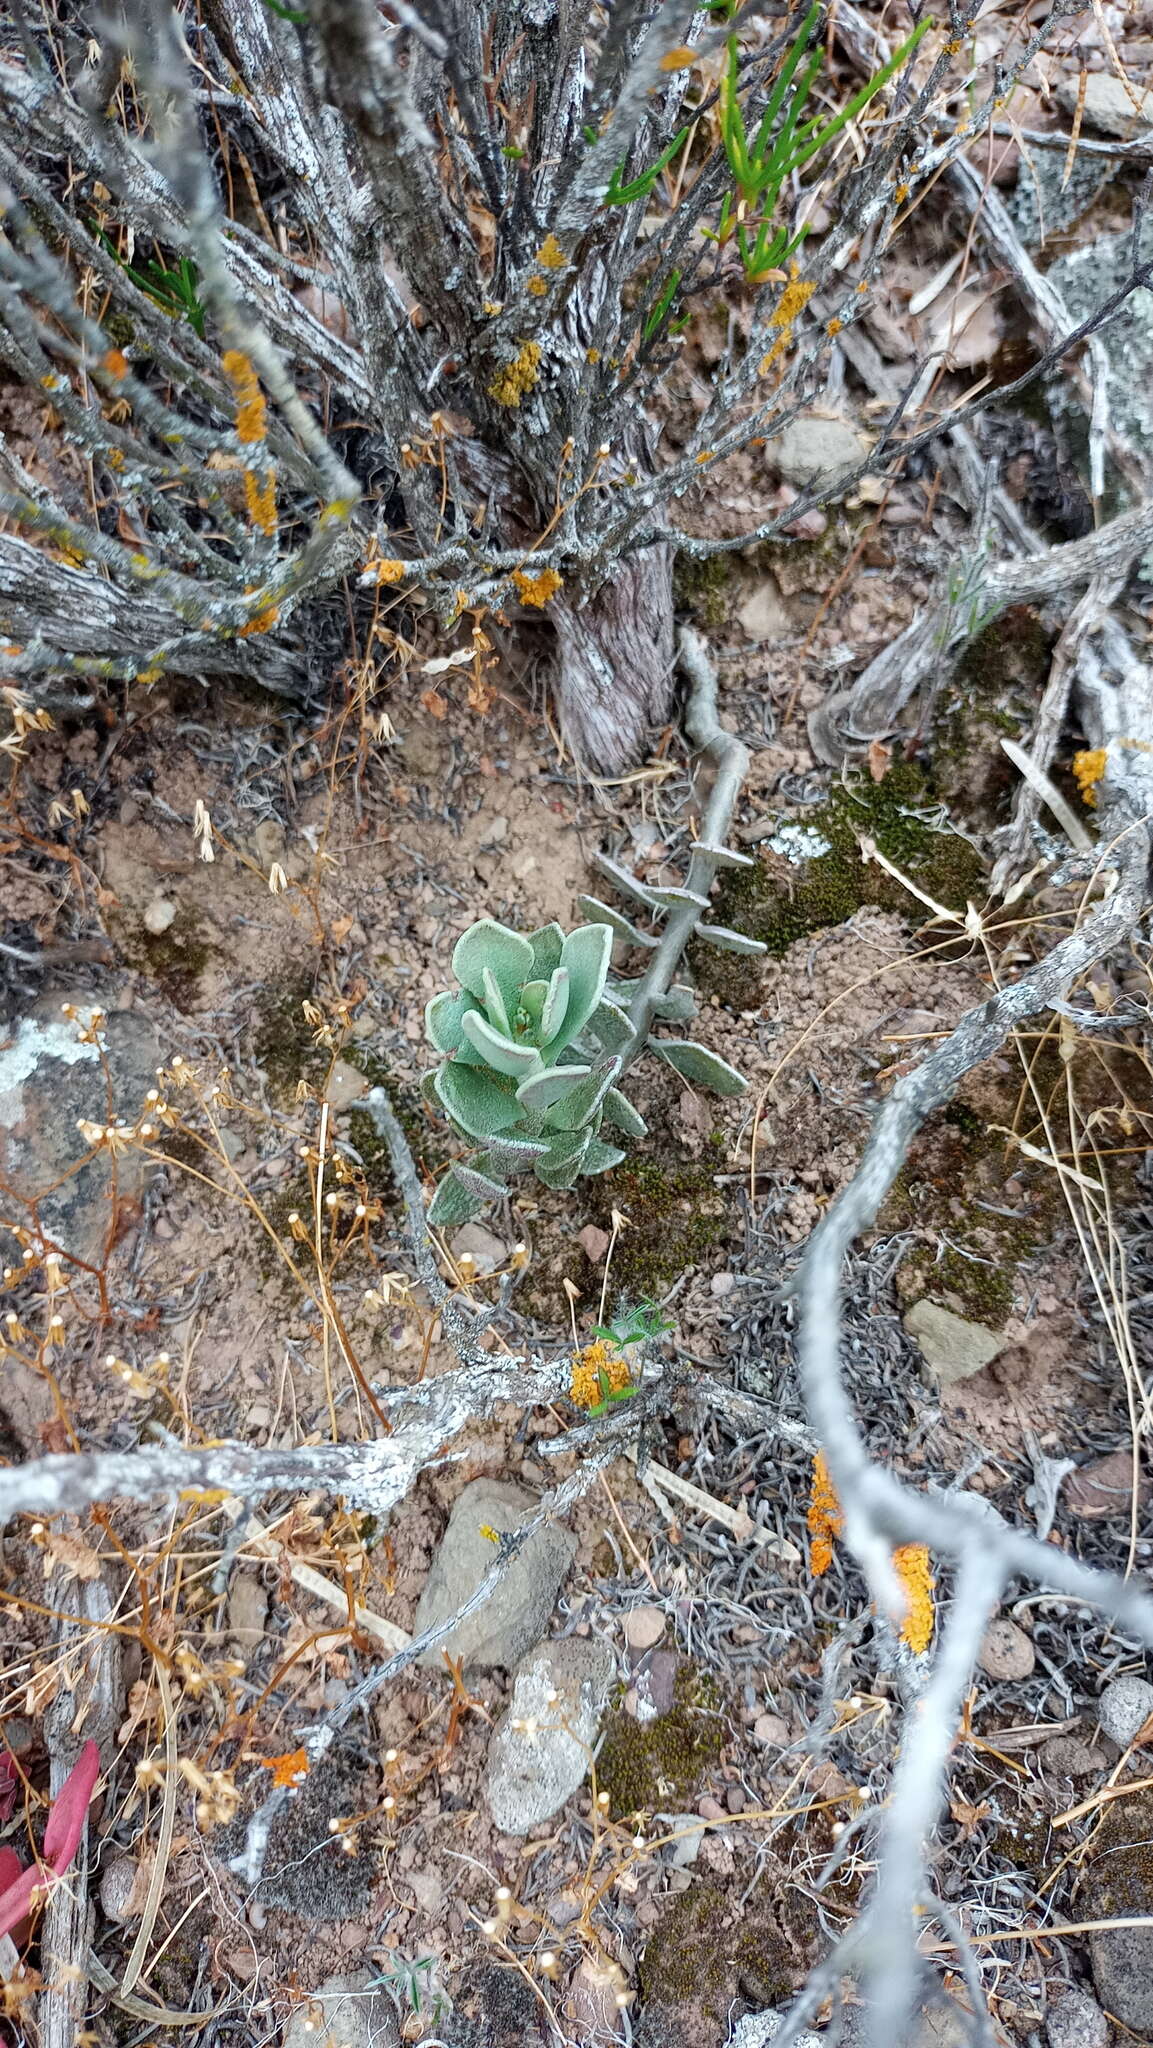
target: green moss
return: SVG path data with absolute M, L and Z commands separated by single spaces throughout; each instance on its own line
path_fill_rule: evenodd
M 688 612 L 702 628 L 717 630 L 727 623 L 730 607 L 731 560 L 727 555 L 718 555 L 701 561 L 686 554 L 678 554 L 674 565 L 673 580 L 674 604 L 679 611 Z
M 1093 1847 L 1093 1853 L 1077 1896 L 1079 1915 L 1090 1920 L 1148 1914 L 1153 1887 L 1153 1803 L 1148 1796 L 1135 1795 L 1118 1801 L 1105 1810 Z
M 1036 702 L 1048 674 L 1054 638 L 1030 607 L 1018 606 L 1009 608 L 969 641 L 955 668 L 943 705 L 935 720 L 930 742 L 935 786 L 945 801 L 959 806 L 967 816 L 989 827 L 1004 821 L 1020 778 L 999 743 L 1002 737 L 1020 740 L 1034 720 Z
M 613 1257 L 613 1279 L 621 1294 L 638 1299 L 655 1299 L 692 1264 L 700 1262 L 725 1239 L 726 1203 L 714 1183 L 711 1168 L 693 1163 L 644 1157 L 628 1161 L 596 1181 L 604 1227 L 610 1227 L 613 1208 L 628 1216 L 629 1226 L 618 1238 Z
M 715 921 L 760 940 L 776 959 L 809 932 L 842 924 L 865 904 L 907 912 L 914 906 L 908 892 L 876 863 L 861 859 L 861 840 L 867 838 L 917 886 L 950 909 L 963 910 L 970 897 L 982 895 L 983 862 L 970 843 L 948 829 L 938 829 L 939 806 L 932 786 L 915 763 L 895 762 L 880 783 L 864 778 L 834 786 L 825 802 L 786 824 L 819 836 L 828 850 L 794 864 L 782 854 L 766 851 L 753 869 L 730 869 L 723 874 L 712 904 Z M 737 1008 L 756 1007 L 760 999 L 761 973 L 750 962 L 697 943 L 689 951 L 697 984 Z
M 301 1079 L 315 1084 L 323 1075 L 328 1055 L 315 1045 L 313 1031 L 303 1013 L 303 1004 L 315 994 L 314 976 L 301 968 L 280 982 L 267 984 L 255 1000 L 253 1026 L 253 1054 L 266 1076 L 272 1095 L 283 1103 L 291 1100 Z
M 667 2005 L 692 2004 L 719 2015 L 741 1986 L 760 2005 L 770 2006 L 782 2002 L 792 1988 L 788 1952 L 774 1923 L 763 1912 L 737 1917 L 733 1903 L 715 1886 L 699 1882 L 675 1898 L 649 1936 L 640 1965 L 640 1981 L 645 2000 Z
M 1038 1886 L 1042 1883 L 1052 1861 L 1051 1831 L 1048 1821 L 1040 1816 L 1023 1814 L 1018 1824 L 1005 1823 L 990 1837 L 989 1848 L 998 1865 L 1006 1864 L 1033 1877 Z
M 172 923 L 163 933 L 154 934 L 142 923 L 124 928 L 117 934 L 123 958 L 129 966 L 153 979 L 175 1005 L 182 1009 L 196 997 L 198 981 L 212 959 L 213 947 L 206 937 L 200 918 L 191 908 L 179 907 Z
M 1006 1266 L 989 1263 L 987 1255 L 967 1257 L 949 1245 L 940 1255 L 927 1246 L 920 1246 L 907 1257 L 901 1270 L 906 1293 L 927 1294 L 935 1299 L 947 1294 L 956 1305 L 957 1312 L 996 1331 L 1003 1329 L 1014 1304 L 1016 1259 Z
M 608 1793 L 613 1817 L 670 1808 L 670 1803 L 682 1804 L 694 1791 L 705 1771 L 719 1759 L 729 1729 L 714 1680 L 685 1664 L 674 1679 L 674 1704 L 668 1711 L 642 1723 L 620 1709 L 609 1720 L 597 1763 L 597 1788 Z

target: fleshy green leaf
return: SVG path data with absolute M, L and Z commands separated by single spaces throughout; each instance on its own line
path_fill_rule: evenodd
M 621 1148 L 603 1143 L 599 1138 L 593 1137 L 590 1141 L 581 1166 L 582 1175 L 590 1175 L 605 1172 L 620 1164 L 626 1158 L 626 1154 Z
M 504 990 L 490 966 L 486 965 L 482 971 L 484 995 L 484 1007 L 490 1022 L 497 1031 L 511 1037 L 512 1021 L 519 999 L 521 983 L 517 985 L 506 1000 Z
M 551 978 L 540 1018 L 540 1045 L 546 1048 L 557 1039 L 565 1025 L 570 997 L 570 976 L 566 967 L 558 965 Z
M 491 970 L 507 1002 L 524 981 L 531 978 L 534 972 L 533 947 L 529 940 L 494 920 L 486 919 L 474 923 L 457 941 L 452 958 L 453 973 L 462 986 L 479 999 L 484 995 L 483 971 L 486 966 Z
M 606 1092 L 620 1071 L 620 1059 L 616 1055 L 596 1063 L 584 1080 L 551 1109 L 548 1121 L 561 1130 L 575 1131 L 589 1125 L 593 1120 Z
M 518 1087 L 516 1093 L 517 1102 L 527 1110 L 543 1112 L 553 1107 L 585 1079 L 590 1070 L 587 1064 L 544 1069 L 526 1078 Z
M 533 974 L 535 978 L 549 979 L 560 963 L 565 934 L 559 922 L 552 922 L 532 932 L 527 938 L 533 952 Z
M 746 935 L 727 928 L 698 922 L 695 936 L 722 951 L 748 956 L 763 956 L 768 950 L 765 944 Z
M 453 1062 L 440 1067 L 435 1076 L 436 1094 L 451 1118 L 468 1136 L 484 1141 L 516 1123 L 519 1111 L 515 1095 L 499 1086 L 494 1078 L 485 1072 Z
M 609 925 L 615 937 L 630 945 L 653 949 L 658 943 L 657 938 L 642 932 L 618 911 L 589 895 L 580 895 L 577 899 L 577 906 L 583 915 L 596 921 Z
M 588 1028 L 602 1046 L 613 1052 L 621 1051 L 632 1037 L 632 1027 L 627 1013 L 606 996 L 601 1000 L 589 1021 Z
M 736 1095 L 748 1087 L 745 1078 L 724 1059 L 703 1047 L 689 1041 L 649 1039 L 649 1045 L 690 1083 L 708 1088 L 723 1095 Z
M 500 1074 L 520 1078 L 538 1069 L 540 1065 L 540 1056 L 535 1047 L 515 1042 L 494 1028 L 480 1011 L 472 1010 L 462 1020 L 462 1029 L 469 1042 L 484 1058 L 487 1065 Z
M 644 1119 L 629 1100 L 616 1087 L 609 1087 L 604 1100 L 604 1117 L 626 1136 L 641 1138 L 647 1135 L 648 1127 Z
M 436 1227 L 451 1227 L 471 1221 L 483 1211 L 485 1200 L 468 1191 L 460 1182 L 455 1168 L 450 1168 L 439 1183 L 427 1212 L 428 1223 Z
M 456 1163 L 452 1170 L 456 1178 L 465 1191 L 485 1203 L 500 1199 L 511 1193 L 507 1185 L 481 1171 L 477 1162 L 481 1155 L 475 1155 L 471 1163 Z
M 482 1173 L 496 1175 L 513 1172 L 532 1165 L 536 1159 L 548 1151 L 548 1142 L 511 1135 L 503 1135 L 492 1140 L 483 1150 L 475 1155 L 474 1166 Z
M 708 905 L 708 897 L 682 887 L 657 888 L 651 892 L 658 906 L 664 908 L 673 908 L 690 905 L 698 909 L 706 909 Z
M 519 1007 L 531 1019 L 535 1043 L 539 1038 L 539 1026 L 545 1002 L 549 993 L 550 983 L 548 979 L 535 979 L 522 985 L 519 994 Z
M 657 1017 L 670 1021 L 687 1021 L 696 1014 L 697 1004 L 695 992 L 684 984 L 674 984 L 665 994 L 658 998 L 654 1006 L 654 1012 Z
M 606 923 L 593 923 L 579 927 L 568 935 L 564 942 L 561 965 L 568 972 L 570 987 L 562 1043 L 569 1043 L 583 1028 L 601 1000 L 610 965 L 613 937 L 612 929 Z
M 580 1173 L 584 1159 L 592 1141 L 592 1133 L 586 1129 L 576 1132 L 559 1134 L 550 1146 L 548 1156 L 536 1163 L 535 1171 L 538 1179 L 549 1188 L 565 1189 L 573 1186 Z
M 456 1052 L 463 1042 L 461 1020 L 465 1013 L 476 1009 L 476 999 L 467 992 L 456 994 L 444 992 L 432 997 L 425 1009 L 425 1022 L 426 1034 L 435 1048 L 445 1054 Z

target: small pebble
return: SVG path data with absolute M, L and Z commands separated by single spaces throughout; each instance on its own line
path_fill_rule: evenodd
M 697 1812 L 702 1819 L 712 1821 L 720 1821 L 726 1817 L 725 1810 L 716 1799 L 706 1794 L 698 1802 Z
M 651 1605 L 633 1607 L 624 1617 L 623 1628 L 625 1639 L 631 1649 L 642 1651 L 652 1648 L 660 1639 L 665 1632 L 666 1618 L 660 1609 Z
M 773 1714 L 761 1714 L 756 1719 L 753 1730 L 754 1740 L 763 1745 L 784 1748 L 789 1742 L 789 1728 L 783 1717 Z
M 1020 1680 L 1029 1677 L 1035 1668 L 1036 1659 L 1032 1643 L 1024 1631 L 1011 1621 L 999 1619 L 989 1625 L 978 1658 L 979 1667 L 990 1677 L 996 1680 Z
M 177 907 L 175 903 L 162 897 L 157 897 L 150 902 L 143 914 L 143 922 L 146 929 L 151 935 L 160 936 L 170 928 L 177 916 Z
M 1153 1686 L 1134 1672 L 1117 1677 L 1104 1688 L 1098 1703 L 1098 1719 L 1103 1732 L 1122 1748 L 1127 1748 L 1153 1713 Z
M 714 1298 L 723 1299 L 732 1293 L 736 1285 L 735 1275 L 729 1271 L 722 1271 L 713 1275 L 710 1284 L 710 1290 Z

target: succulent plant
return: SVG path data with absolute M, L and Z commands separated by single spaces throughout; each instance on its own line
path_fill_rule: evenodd
M 530 1168 L 548 1188 L 570 1188 L 580 1175 L 606 1171 L 625 1157 L 620 1147 L 601 1139 L 604 1122 L 625 1136 L 643 1137 L 647 1125 L 615 1084 L 624 1068 L 647 1044 L 688 1080 L 733 1093 L 745 1082 L 724 1060 L 686 1041 L 639 1038 L 629 1017 L 629 1001 L 640 983 L 608 983 L 615 928 L 607 922 L 589 923 L 568 934 L 555 922 L 525 936 L 488 918 L 472 925 L 457 942 L 451 964 L 461 992 L 437 994 L 426 1007 L 426 1033 L 444 1060 L 422 1085 L 427 1099 L 443 1111 L 458 1134 L 480 1146 L 468 1161 L 455 1163 L 441 1181 L 428 1214 L 434 1225 L 456 1225 L 471 1219 L 509 1190 L 505 1175 Z M 669 1019 L 691 1015 L 694 1000 L 688 988 L 672 988 L 656 999 L 655 1014 Z

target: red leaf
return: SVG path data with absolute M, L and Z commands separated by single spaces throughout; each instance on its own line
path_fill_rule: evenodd
M 88 1808 L 91 1803 L 100 1768 L 99 1746 L 91 1738 L 85 1744 L 77 1761 L 53 1803 L 44 1832 L 42 1853 L 44 1859 L 59 1876 L 66 1872 L 80 1842 Z
M 16 1852 L 8 1847 L 0 1850 L 0 1937 L 12 1932 L 22 1939 L 29 1916 L 32 1894 L 44 1883 L 41 1874 L 35 1867 L 24 1869 Z

